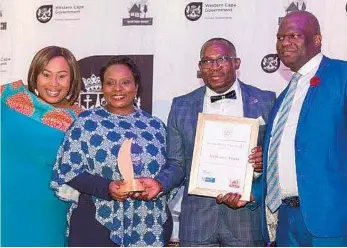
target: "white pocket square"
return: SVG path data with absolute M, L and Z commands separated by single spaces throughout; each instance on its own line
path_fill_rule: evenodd
M 262 116 L 260 116 L 256 119 L 259 121 L 259 125 L 262 125 L 260 126 L 265 125 L 266 125 L 266 124 Z

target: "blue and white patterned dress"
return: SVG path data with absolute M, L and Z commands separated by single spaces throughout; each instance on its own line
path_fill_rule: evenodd
M 147 113 L 136 108 L 134 112 L 128 115 L 119 115 L 111 113 L 101 107 L 82 112 L 66 134 L 64 141 L 59 151 L 53 173 L 51 187 L 57 191 L 63 185 L 84 172 L 112 180 L 118 180 L 122 179 L 118 169 L 117 160 L 118 151 L 124 140 L 128 138 L 133 138 L 131 149 L 131 154 L 134 167 L 135 176 L 148 177 L 154 178 L 166 162 L 166 131 L 163 122 Z M 149 201 L 134 200 L 129 198 L 124 202 L 119 202 L 115 200 L 107 200 L 94 196 L 92 198 L 96 208 L 95 219 L 110 231 L 110 239 L 119 246 L 164 246 L 163 225 L 167 219 L 166 208 L 166 197 L 164 195 L 155 200 Z M 73 210 L 77 206 L 78 202 L 73 202 L 68 215 L 68 220 Z

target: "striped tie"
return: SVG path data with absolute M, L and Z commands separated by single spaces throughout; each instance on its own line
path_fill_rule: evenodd
M 273 214 L 278 208 L 281 204 L 281 195 L 279 182 L 278 169 L 278 150 L 281 139 L 283 133 L 284 127 L 288 118 L 289 112 L 291 108 L 297 86 L 298 81 L 301 75 L 298 73 L 294 73 L 289 84 L 289 88 L 283 101 L 280 108 L 278 115 L 278 120 L 276 126 L 273 131 L 271 142 L 269 148 L 268 166 L 267 175 L 267 189 L 266 204 Z

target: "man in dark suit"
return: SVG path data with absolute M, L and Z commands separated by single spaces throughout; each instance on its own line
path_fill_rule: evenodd
M 231 42 L 222 38 L 214 38 L 204 43 L 201 50 L 199 66 L 205 85 L 186 95 L 174 98 L 168 120 L 168 165 L 183 168 L 185 173 L 184 190 L 181 210 L 179 235 L 181 246 L 262 246 L 264 243 L 261 231 L 260 209 L 250 203 L 248 207 L 233 210 L 230 199 L 238 198 L 233 194 L 218 197 L 218 204 L 215 198 L 190 195 L 187 192 L 189 182 L 197 123 L 198 113 L 207 113 L 254 118 L 262 117 L 265 122 L 275 99 L 275 93 L 261 90 L 252 86 L 244 84 L 236 78 L 236 71 L 239 67 L 241 60 L 236 55 L 236 50 Z M 261 147 L 256 147 L 250 157 L 251 162 L 258 171 L 262 169 Z M 170 187 L 168 178 L 158 176 L 157 178 L 164 190 Z M 261 145 L 266 126 L 260 126 L 259 143 Z M 177 179 L 178 174 L 171 174 L 170 176 Z M 221 100 L 214 101 L 217 97 Z
M 315 16 L 308 12 L 298 11 L 286 15 L 280 24 L 277 35 L 277 51 L 280 59 L 294 74 L 288 86 L 281 94 L 276 102 L 269 120 L 268 129 L 264 144 L 263 209 L 263 228 L 264 236 L 267 241 L 276 239 L 277 246 L 347 246 L 347 199 L 346 195 L 347 183 L 347 62 L 328 58 L 321 54 L 321 36 L 319 23 Z

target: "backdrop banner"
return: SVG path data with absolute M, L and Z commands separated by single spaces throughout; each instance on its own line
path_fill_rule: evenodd
M 173 97 L 190 92 L 203 84 L 199 76 L 198 65 L 200 48 L 205 41 L 213 37 L 223 37 L 233 42 L 237 51 L 237 56 L 241 58 L 241 66 L 237 73 L 238 77 L 244 82 L 263 89 L 275 91 L 277 95 L 283 90 L 291 76 L 290 71 L 280 63 L 275 49 L 276 35 L 279 23 L 286 13 L 297 10 L 307 10 L 316 15 L 320 21 L 323 38 L 323 52 L 326 56 L 347 60 L 347 0 L 206 0 L 202 1 L 172 0 L 101 0 L 97 1 L 87 0 L 0 0 L 0 80 L 1 84 L 20 79 L 26 83 L 27 74 L 31 60 L 37 51 L 46 46 L 55 45 L 66 47 L 75 55 L 81 66 L 84 85 L 78 102 L 86 109 L 103 104 L 99 74 L 101 66 L 113 55 L 130 55 L 139 66 L 142 73 L 142 89 L 139 103 L 142 108 L 166 122 Z M 177 239 L 178 231 L 177 218 L 181 202 L 178 197 L 171 205 L 176 221 L 174 235 Z

